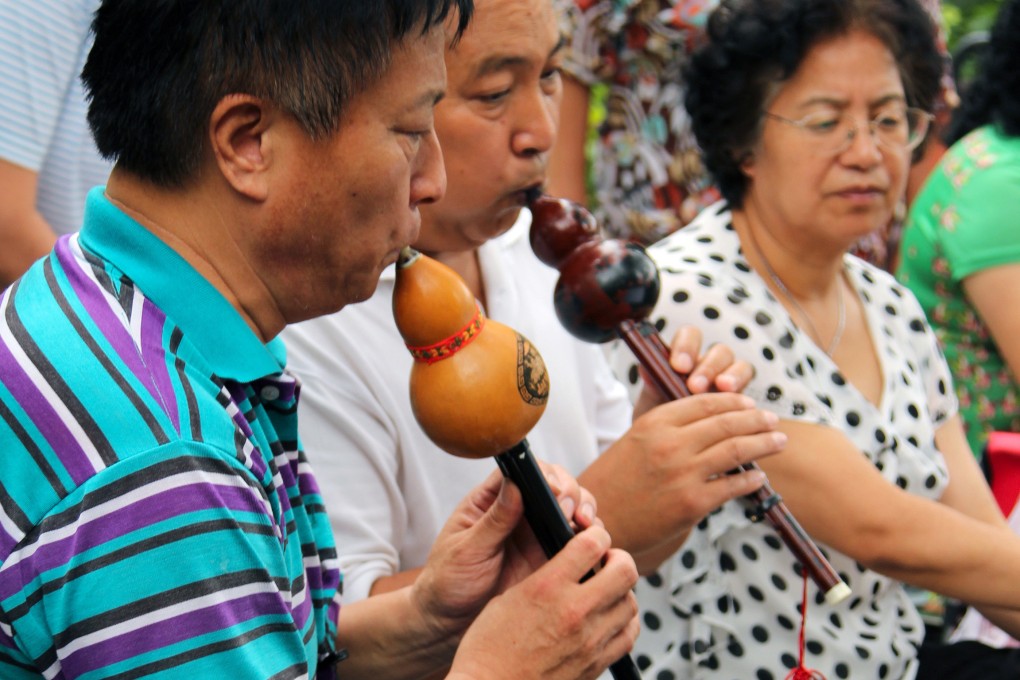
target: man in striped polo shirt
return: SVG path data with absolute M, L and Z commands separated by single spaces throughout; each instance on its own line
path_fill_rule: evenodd
M 433 107 L 445 90 L 444 26 L 465 27 L 472 0 L 301 0 L 104 0 L 94 23 L 95 43 L 82 74 L 90 99 L 89 121 L 101 153 L 117 162 L 106 186 L 89 194 L 82 231 L 66 238 L 0 296 L 0 667 L 1 678 L 332 678 L 338 658 L 343 677 L 417 677 L 452 664 L 451 677 L 592 677 L 630 649 L 636 635 L 633 559 L 616 549 L 590 513 L 572 513 L 583 532 L 546 565 L 528 532 L 515 532 L 523 517 L 519 494 L 493 475 L 458 506 L 415 585 L 340 610 L 336 554 L 318 487 L 298 442 L 296 413 L 299 385 L 285 370 L 285 351 L 276 336 L 286 324 L 335 310 L 371 295 L 381 271 L 418 232 L 418 206 L 441 197 L 446 181 L 433 125 Z M 594 500 L 567 475 L 550 471 L 565 507 L 592 508 Z M 579 579 L 600 562 L 603 568 L 583 585 Z

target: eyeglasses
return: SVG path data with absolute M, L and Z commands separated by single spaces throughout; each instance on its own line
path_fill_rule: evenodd
M 876 144 L 889 150 L 910 151 L 916 148 L 924 138 L 934 115 L 918 108 L 885 108 L 868 121 L 868 128 Z M 816 111 L 798 120 L 789 119 L 766 111 L 763 116 L 794 126 L 806 132 L 816 143 L 813 147 L 817 155 L 839 155 L 851 146 L 858 132 L 857 120 L 845 111 Z

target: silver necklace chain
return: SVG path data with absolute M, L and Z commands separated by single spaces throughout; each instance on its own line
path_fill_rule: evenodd
M 806 323 L 811 334 L 820 344 L 821 337 L 813 323 L 812 319 L 797 301 L 772 267 L 757 242 L 753 234 L 749 232 L 750 238 L 765 269 L 771 280 L 790 304 L 794 307 Z M 845 329 L 846 319 L 846 307 L 844 298 L 842 281 L 837 286 L 838 312 L 837 327 L 828 345 L 824 350 L 830 358 L 840 342 Z

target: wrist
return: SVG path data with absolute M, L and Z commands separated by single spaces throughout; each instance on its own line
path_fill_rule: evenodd
M 435 653 L 437 660 L 447 664 L 451 662 L 465 631 L 474 617 L 452 616 L 436 595 L 427 572 L 406 590 L 413 619 L 412 625 L 419 631 L 419 637 L 423 647 Z

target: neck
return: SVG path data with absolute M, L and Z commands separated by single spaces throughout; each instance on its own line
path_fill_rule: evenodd
M 783 234 L 772 229 L 752 211 L 733 211 L 733 222 L 749 264 L 772 286 L 772 275 L 780 279 L 789 294 L 802 303 L 831 301 L 841 280 L 845 250 L 828 250 L 815 244 L 794 241 Z
M 843 275 L 843 256 L 840 252 L 834 257 L 825 257 L 816 252 L 802 258 L 794 250 L 784 247 L 784 243 L 763 224 L 745 213 L 734 212 L 733 223 L 743 247 L 745 257 L 794 320 L 813 340 L 815 344 L 831 356 L 840 344 L 845 328 L 847 314 Z
M 463 280 L 476 299 L 481 303 L 484 310 L 486 303 L 484 284 L 479 261 L 477 249 L 460 251 L 426 252 L 429 256 L 453 269 Z
M 253 268 L 239 239 L 235 238 L 231 225 L 246 222 L 231 213 L 239 208 L 233 198 L 225 198 L 219 188 L 201 184 L 175 189 L 156 186 L 116 167 L 108 180 L 106 195 L 112 202 L 173 249 L 225 297 L 263 342 L 275 337 L 285 326 L 284 317 L 264 281 Z

